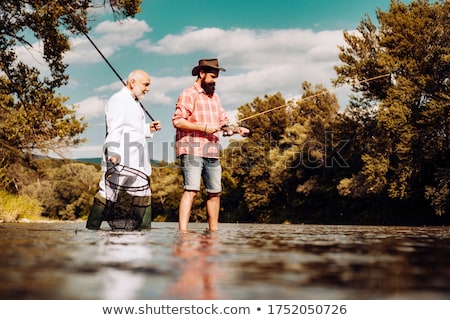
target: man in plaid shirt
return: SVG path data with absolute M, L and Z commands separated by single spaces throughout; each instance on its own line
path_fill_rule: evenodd
M 215 92 L 215 83 L 219 75 L 219 71 L 226 71 L 219 66 L 218 59 L 202 59 L 197 66 L 193 68 L 192 75 L 197 77 L 195 83 L 180 94 L 172 120 L 173 125 L 176 129 L 176 156 L 180 158 L 184 182 L 184 190 L 179 207 L 179 229 L 183 231 L 187 230 L 191 209 L 196 195 L 200 188 L 200 181 L 202 177 L 208 196 L 206 207 L 210 231 L 217 231 L 220 206 L 220 194 L 222 190 L 221 181 L 222 170 L 219 158 L 221 148 L 219 142 L 219 135 L 223 127 L 227 125 L 229 120 L 221 104 L 219 97 Z M 239 126 L 238 133 L 245 136 L 250 130 Z

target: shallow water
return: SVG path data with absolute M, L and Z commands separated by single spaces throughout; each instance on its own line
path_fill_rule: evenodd
M 294 225 L 221 224 L 219 232 L 207 233 L 207 224 L 191 224 L 189 233 L 179 234 L 176 223 L 153 223 L 150 231 L 137 231 L 127 232 L 111 231 L 104 224 L 101 231 L 86 230 L 83 222 L 57 222 L 53 223 L 0 223 L 0 250 L 2 254 L 0 268 L 0 299 L 236 299 L 450 299 L 450 227 L 393 227 L 359 226 Z

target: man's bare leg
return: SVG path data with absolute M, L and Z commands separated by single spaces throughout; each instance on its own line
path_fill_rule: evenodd
M 188 225 L 192 207 L 197 191 L 193 191 L 185 190 L 181 198 L 179 208 L 179 230 L 181 231 L 185 231 L 188 229 Z
M 218 229 L 218 223 L 220 207 L 220 193 L 217 193 L 213 194 L 208 194 L 208 199 L 206 205 L 208 216 L 209 230 L 212 231 L 217 231 Z

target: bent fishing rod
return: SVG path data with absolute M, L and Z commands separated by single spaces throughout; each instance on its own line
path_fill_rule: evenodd
M 224 125 L 222 128 L 224 136 L 231 136 L 236 133 L 238 133 L 239 127 L 239 123 L 269 113 L 279 109 L 285 108 L 292 105 L 295 102 L 292 100 L 288 102 L 288 103 L 274 107 L 264 111 L 256 113 L 238 120 L 236 124 Z M 388 73 L 389 74 L 383 74 L 359 81 L 359 84 L 369 82 L 378 79 L 390 76 L 392 74 Z M 304 98 L 298 99 L 302 102 L 330 92 L 330 91 L 326 90 Z
M 224 125 L 222 128 L 224 136 L 231 136 L 239 131 L 239 123 L 269 113 L 279 109 L 285 108 L 292 105 L 296 101 L 290 100 L 288 103 L 274 107 L 264 111 L 256 113 L 238 120 L 235 124 Z M 390 76 L 392 74 L 388 73 L 389 74 L 385 74 L 376 76 L 363 80 L 359 81 L 359 84 L 364 83 L 378 79 Z M 326 90 L 310 96 L 303 98 L 297 100 L 303 102 L 305 101 L 330 92 L 330 91 Z
M 273 111 L 290 106 L 294 101 L 293 102 L 292 100 L 287 103 L 283 105 L 277 106 L 267 110 L 248 116 L 241 119 L 238 121 L 241 122 L 254 118 Z M 373 77 L 360 81 L 359 80 L 359 84 L 364 83 L 378 79 L 390 76 L 392 74 L 387 74 L 380 75 Z M 331 92 L 327 90 L 304 98 L 298 99 L 302 101 L 303 101 L 315 98 L 315 97 Z

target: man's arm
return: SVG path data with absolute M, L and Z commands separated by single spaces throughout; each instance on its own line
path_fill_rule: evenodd
M 174 126 L 175 128 L 180 129 L 187 130 L 205 132 L 203 133 L 211 134 L 221 130 L 221 127 L 217 125 L 206 125 L 193 123 L 185 119 L 181 119 L 175 123 Z

